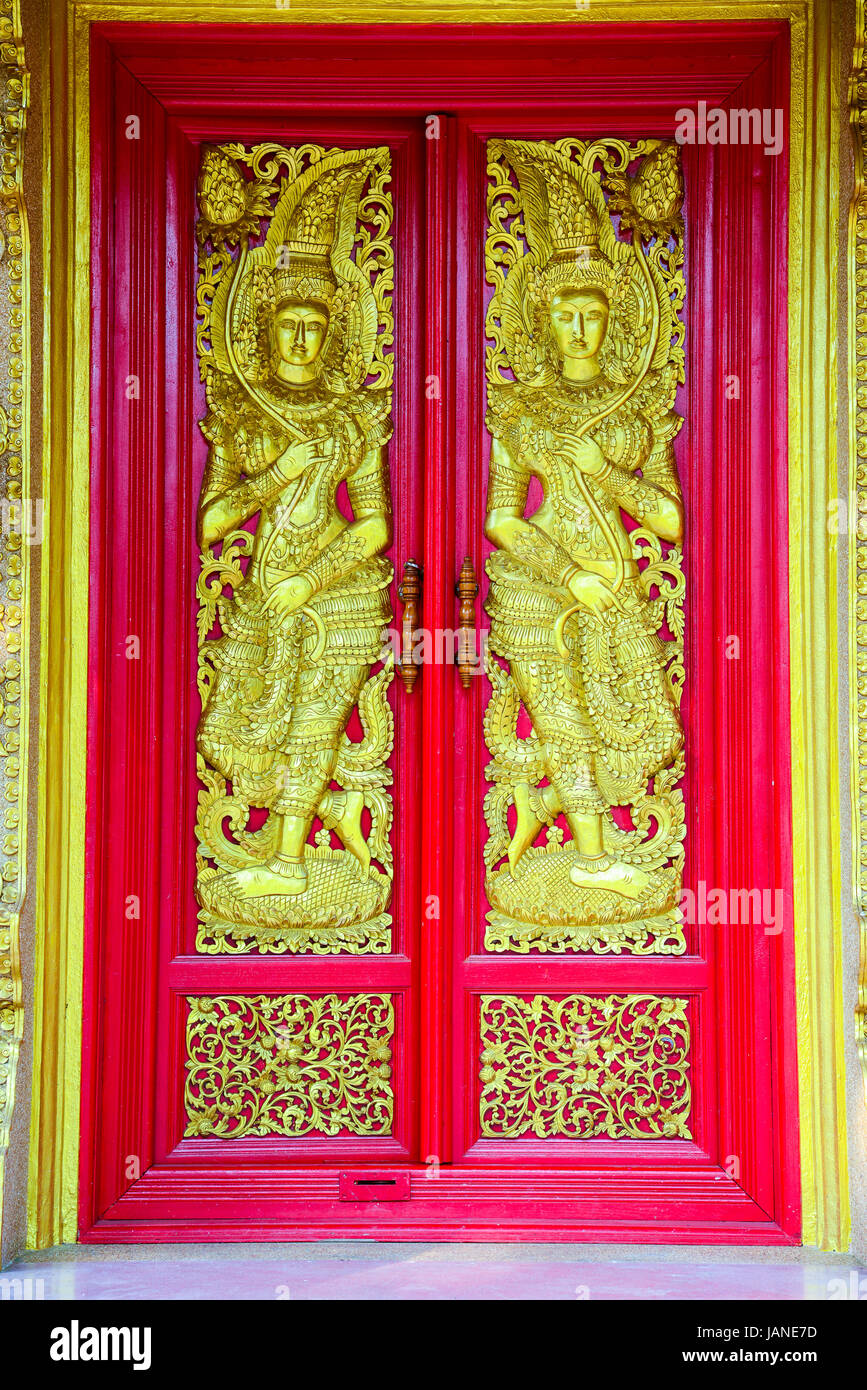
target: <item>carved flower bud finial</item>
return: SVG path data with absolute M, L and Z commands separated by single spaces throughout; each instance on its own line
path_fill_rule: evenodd
M 610 195 L 609 212 L 620 214 L 622 229 L 633 229 L 644 239 L 655 237 L 666 239 L 682 229 L 681 209 L 684 191 L 677 146 L 669 142 L 658 142 L 642 160 L 633 176 L 624 173 L 611 176 L 607 183 Z
M 197 237 L 200 245 L 209 240 L 216 247 L 229 243 L 234 245 L 241 236 L 258 229 L 258 218 L 270 211 L 265 184 L 259 180 L 245 180 L 236 162 L 223 147 L 207 146 L 203 149 L 197 188 L 197 198 L 200 216 L 197 226 Z

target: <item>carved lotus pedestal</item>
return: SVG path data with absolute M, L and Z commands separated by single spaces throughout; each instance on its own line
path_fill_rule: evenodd
M 201 907 L 196 949 L 210 954 L 231 954 L 255 949 L 265 953 L 388 953 L 391 945 L 391 918 L 385 910 L 390 898 L 391 880 L 373 865 L 365 872 L 353 854 L 325 847 L 308 846 L 305 853 L 309 881 L 304 892 L 296 895 L 273 895 L 251 898 L 238 896 L 234 874 L 204 870 L 198 878 L 197 893 Z
M 486 891 L 491 907 L 485 941 L 487 950 L 525 953 L 588 950 L 601 954 L 618 953 L 625 948 L 634 954 L 680 954 L 686 949 L 677 904 L 680 871 L 674 866 L 658 871 L 645 898 L 635 901 L 610 891 L 575 886 L 569 876 L 576 857 L 571 845 L 561 848 L 554 844 L 528 849 L 517 865 L 514 876 L 506 866 L 487 874 Z

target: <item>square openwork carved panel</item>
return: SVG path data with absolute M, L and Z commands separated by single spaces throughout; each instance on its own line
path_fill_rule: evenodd
M 530 1135 L 539 1138 L 692 1138 L 687 1124 L 691 1103 L 689 1068 L 690 1029 L 684 1000 L 643 995 L 592 997 L 577 994 L 558 999 L 540 994 L 528 999 L 496 994 L 481 999 L 481 1128 L 484 1136 L 502 1138 Z
M 217 1135 L 224 1137 L 279 1135 L 295 1138 L 310 1134 L 384 1135 L 391 1133 L 393 1113 L 391 1071 L 394 1013 L 389 995 L 357 995 L 344 998 L 331 994 L 314 997 L 303 995 L 202 998 L 191 998 L 187 1027 L 187 1078 L 185 1096 L 188 1136 Z

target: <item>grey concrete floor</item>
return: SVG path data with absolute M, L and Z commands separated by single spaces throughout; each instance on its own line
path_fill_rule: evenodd
M 24 1253 L 0 1275 L 0 1298 L 98 1300 L 265 1300 L 286 1299 L 332 1301 L 483 1300 L 770 1300 L 815 1301 L 867 1299 L 867 1272 L 848 1256 L 802 1248 L 675 1246 L 432 1244 L 328 1241 L 319 1243 L 98 1246 L 64 1246 Z

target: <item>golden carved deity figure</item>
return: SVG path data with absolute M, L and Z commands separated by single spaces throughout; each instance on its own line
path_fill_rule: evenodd
M 389 768 L 394 726 L 387 698 L 392 666 L 376 667 L 389 619 L 391 512 L 387 459 L 391 425 L 392 262 L 387 148 L 347 151 L 265 145 L 205 147 L 199 179 L 199 346 L 209 410 L 201 426 L 209 447 L 197 516 L 203 563 L 198 587 L 202 711 L 197 734 L 200 781 L 197 892 L 200 909 L 200 950 L 382 951 L 389 948 L 391 870 Z M 351 738 L 348 727 L 356 709 L 362 737 Z M 345 483 L 347 506 L 337 497 Z
M 488 311 L 488 428 L 491 438 L 486 534 L 495 549 L 488 559 L 490 636 L 492 695 L 485 715 L 491 789 L 486 800 L 489 927 L 487 945 L 494 949 L 678 951 L 684 946 L 676 911 L 683 857 L 683 732 L 678 706 L 682 682 L 683 506 L 672 444 L 682 421 L 673 408 L 683 361 L 678 301 L 682 302 L 681 178 L 676 147 L 653 141 L 533 142 L 491 141 L 487 271 L 495 292 Z

